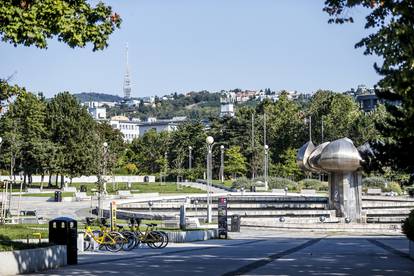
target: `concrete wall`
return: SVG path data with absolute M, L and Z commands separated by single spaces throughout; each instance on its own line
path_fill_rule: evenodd
M 213 229 L 209 230 L 201 230 L 187 231 L 167 232 L 168 237 L 170 242 L 177 243 L 189 242 L 206 240 L 211 239 L 213 239 L 217 237 L 217 231 L 216 229 Z
M 3 265 L 0 265 L 0 275 L 13 275 L 32 272 L 40 271 L 48 269 L 55 268 L 66 265 L 67 263 L 67 259 L 66 246 L 62 245 L 53 246 L 42 248 L 32 249 L 7 252 L 0 252 L 0 263 Z
M 126 175 L 128 176 L 105 176 L 105 178 L 109 183 L 114 182 L 132 182 L 130 183 L 144 182 L 144 180 L 145 176 L 135 176 L 131 175 L 131 176 Z M 77 177 L 72 179 L 73 184 L 74 183 L 96 183 L 97 181 L 97 176 L 83 176 L 81 177 Z M 38 183 L 41 182 L 41 176 L 33 176 L 32 178 L 34 183 Z M 0 176 L 0 181 L 7 180 L 11 179 L 10 178 L 9 176 Z M 148 176 L 148 182 L 155 182 L 155 176 Z M 49 176 L 44 176 L 43 182 L 47 184 L 49 180 Z M 70 178 L 65 176 L 64 181 L 70 183 Z M 52 177 L 52 181 L 54 181 L 55 180 L 53 176 Z M 16 179 L 20 179 L 17 176 Z

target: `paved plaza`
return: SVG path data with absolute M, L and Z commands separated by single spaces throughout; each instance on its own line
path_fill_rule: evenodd
M 232 233 L 230 240 L 212 240 L 200 242 L 181 244 L 172 244 L 162 250 L 156 250 L 143 247 L 130 252 L 111 253 L 107 252 L 94 252 L 84 253 L 79 256 L 79 265 L 64 267 L 37 275 L 110 275 L 114 274 L 129 275 L 305 275 L 414 275 L 414 261 L 408 258 L 408 240 L 402 236 L 345 236 L 330 234 L 313 234 L 277 232 L 270 230 L 251 229 L 243 228 L 241 233 Z

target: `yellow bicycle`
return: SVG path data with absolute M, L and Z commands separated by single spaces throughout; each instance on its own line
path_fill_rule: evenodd
M 86 218 L 86 222 L 84 236 L 84 250 L 88 250 L 91 246 L 92 240 L 99 244 L 99 248 L 105 248 L 109 251 L 113 252 L 117 252 L 121 250 L 126 239 L 118 232 L 114 231 L 108 231 L 109 226 L 106 223 L 105 219 L 102 219 L 100 227 L 100 230 L 92 230 L 91 226 L 92 222 L 92 218 Z

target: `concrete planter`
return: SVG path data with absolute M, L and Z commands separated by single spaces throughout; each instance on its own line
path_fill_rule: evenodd
M 67 264 L 67 257 L 66 246 L 62 245 L 57 245 L 53 246 L 41 248 L 4 252 L 0 252 L 0 275 L 14 275 L 33 272 L 40 271 L 48 269 L 56 268 Z
M 213 239 L 217 237 L 217 231 L 216 229 L 212 229 L 210 230 L 203 230 L 187 231 L 167 232 L 168 237 L 170 242 L 176 243 L 180 243 L 197 241 L 201 241 L 211 239 Z
M 411 241 L 410 239 L 409 244 L 409 254 L 410 258 L 414 260 L 414 241 Z

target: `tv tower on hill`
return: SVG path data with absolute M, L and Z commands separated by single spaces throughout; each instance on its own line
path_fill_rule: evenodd
M 129 66 L 128 47 L 128 42 L 126 45 L 126 71 L 124 77 L 123 87 L 124 97 L 126 99 L 130 99 L 131 97 L 131 84 Z

